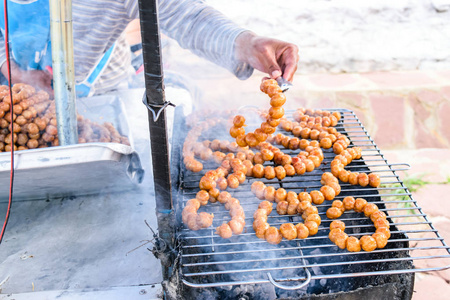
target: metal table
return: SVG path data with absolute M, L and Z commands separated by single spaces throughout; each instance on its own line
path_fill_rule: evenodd
M 156 230 L 154 191 L 151 168 L 147 110 L 141 101 L 144 89 L 135 89 L 117 93 L 124 103 L 134 141 L 134 147 L 141 159 L 142 166 L 146 172 L 142 183 L 131 190 L 120 192 L 114 192 L 106 189 L 95 195 L 65 197 L 29 200 L 24 199 L 13 201 L 9 222 L 3 242 L 0 246 L 0 299 L 81 299 L 154 299 L 161 296 L 161 264 L 146 248 L 152 248 L 152 243 L 136 248 L 152 238 L 153 234 L 144 221 Z M 172 92 L 179 98 L 187 97 L 186 91 L 177 89 L 168 89 L 168 97 Z M 3 221 L 7 205 L 7 200 L 0 200 L 0 215 Z M 74 177 L 73 182 L 80 180 Z

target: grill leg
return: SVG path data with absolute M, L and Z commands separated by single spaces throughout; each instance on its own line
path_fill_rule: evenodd
M 149 112 L 150 139 L 153 165 L 153 173 L 155 190 L 156 212 L 158 226 L 159 238 L 163 240 L 164 247 L 161 245 L 160 249 L 155 249 L 158 253 L 157 258 L 161 260 L 163 272 L 163 278 L 166 279 L 169 277 L 169 269 L 172 264 L 173 258 L 170 257 L 171 249 L 173 249 L 174 225 L 175 221 L 173 211 L 171 185 L 168 150 L 165 111 L 163 111 L 156 122 L 153 121 L 151 112 Z
M 153 252 L 161 261 L 164 279 L 168 279 L 171 262 L 169 257 L 173 249 L 172 244 L 174 233 L 174 225 L 170 170 L 169 162 L 167 129 L 165 108 L 167 104 L 165 100 L 161 52 L 159 24 L 158 23 L 158 0 L 139 0 L 139 7 L 141 27 L 142 45 L 145 75 L 146 95 L 143 101 L 149 109 L 149 118 L 150 138 L 152 157 L 156 204 L 156 212 L 158 223 L 159 238 L 163 240 L 159 242 L 160 247 L 156 246 Z M 152 110 L 157 117 L 153 117 Z

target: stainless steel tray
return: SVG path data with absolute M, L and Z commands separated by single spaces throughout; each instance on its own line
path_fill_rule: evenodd
M 107 191 L 114 192 L 133 188 L 138 183 L 142 182 L 144 173 L 138 155 L 131 146 L 113 143 L 87 143 L 68 146 L 62 146 L 21 151 L 15 152 L 14 200 L 31 200 L 67 196 L 94 194 Z M 132 146 L 133 141 L 129 131 L 122 102 L 117 96 L 102 96 L 81 99 L 77 101 L 78 113 L 96 123 L 111 122 L 122 135 L 127 135 Z M 0 200 L 7 198 L 10 172 L 10 153 L 0 153 L 0 185 L 5 188 L 0 189 Z

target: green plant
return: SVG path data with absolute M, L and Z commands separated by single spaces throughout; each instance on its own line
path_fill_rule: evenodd
M 398 203 L 396 207 L 403 208 L 411 208 L 405 212 L 409 214 L 419 214 L 409 195 L 410 192 L 414 192 L 426 185 L 431 183 L 422 179 L 425 174 L 416 174 L 418 175 L 409 176 L 407 175 L 403 182 L 403 187 L 400 183 L 386 184 L 382 185 L 384 191 L 386 191 L 389 196 L 383 197 L 387 201 L 405 201 L 402 203 Z
M 443 184 L 450 184 L 450 176 L 448 177 L 447 177 L 446 181 L 443 182 Z
M 429 184 L 450 184 L 450 176 L 445 181 L 433 183 L 422 178 L 427 174 L 423 173 L 418 174 L 410 175 L 406 174 L 405 179 L 404 177 L 403 182 L 404 188 L 400 183 L 386 184 L 381 184 L 381 194 L 389 194 L 389 196 L 384 197 L 384 201 L 406 201 L 403 203 L 399 203 L 397 204 L 399 208 L 412 208 L 406 211 L 410 214 L 418 214 L 418 211 L 415 206 L 411 200 L 409 193 L 418 191 L 420 189 Z
M 426 185 L 431 183 L 431 182 L 423 180 L 422 178 L 426 175 L 422 173 L 420 174 L 416 174 L 405 178 L 403 182 L 406 187 L 407 187 L 409 191 L 414 192 Z

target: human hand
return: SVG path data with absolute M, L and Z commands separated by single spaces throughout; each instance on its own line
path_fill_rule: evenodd
M 235 55 L 238 60 L 248 63 L 254 68 L 268 74 L 271 78 L 275 79 L 281 76 L 288 81 L 292 81 L 296 70 L 299 59 L 298 48 L 296 45 L 286 42 L 270 38 L 262 37 L 258 36 L 250 31 L 246 31 L 239 35 L 236 41 Z
M 32 86 L 38 90 L 43 90 L 49 93 L 50 97 L 53 98 L 54 92 L 51 86 L 51 84 L 53 77 L 51 74 L 46 71 L 40 70 L 23 70 L 18 67 L 18 65 L 11 61 L 11 80 L 12 84 L 19 83 L 24 83 L 28 84 Z M 7 66 L 6 62 L 2 65 L 1 70 L 2 74 L 8 79 Z

